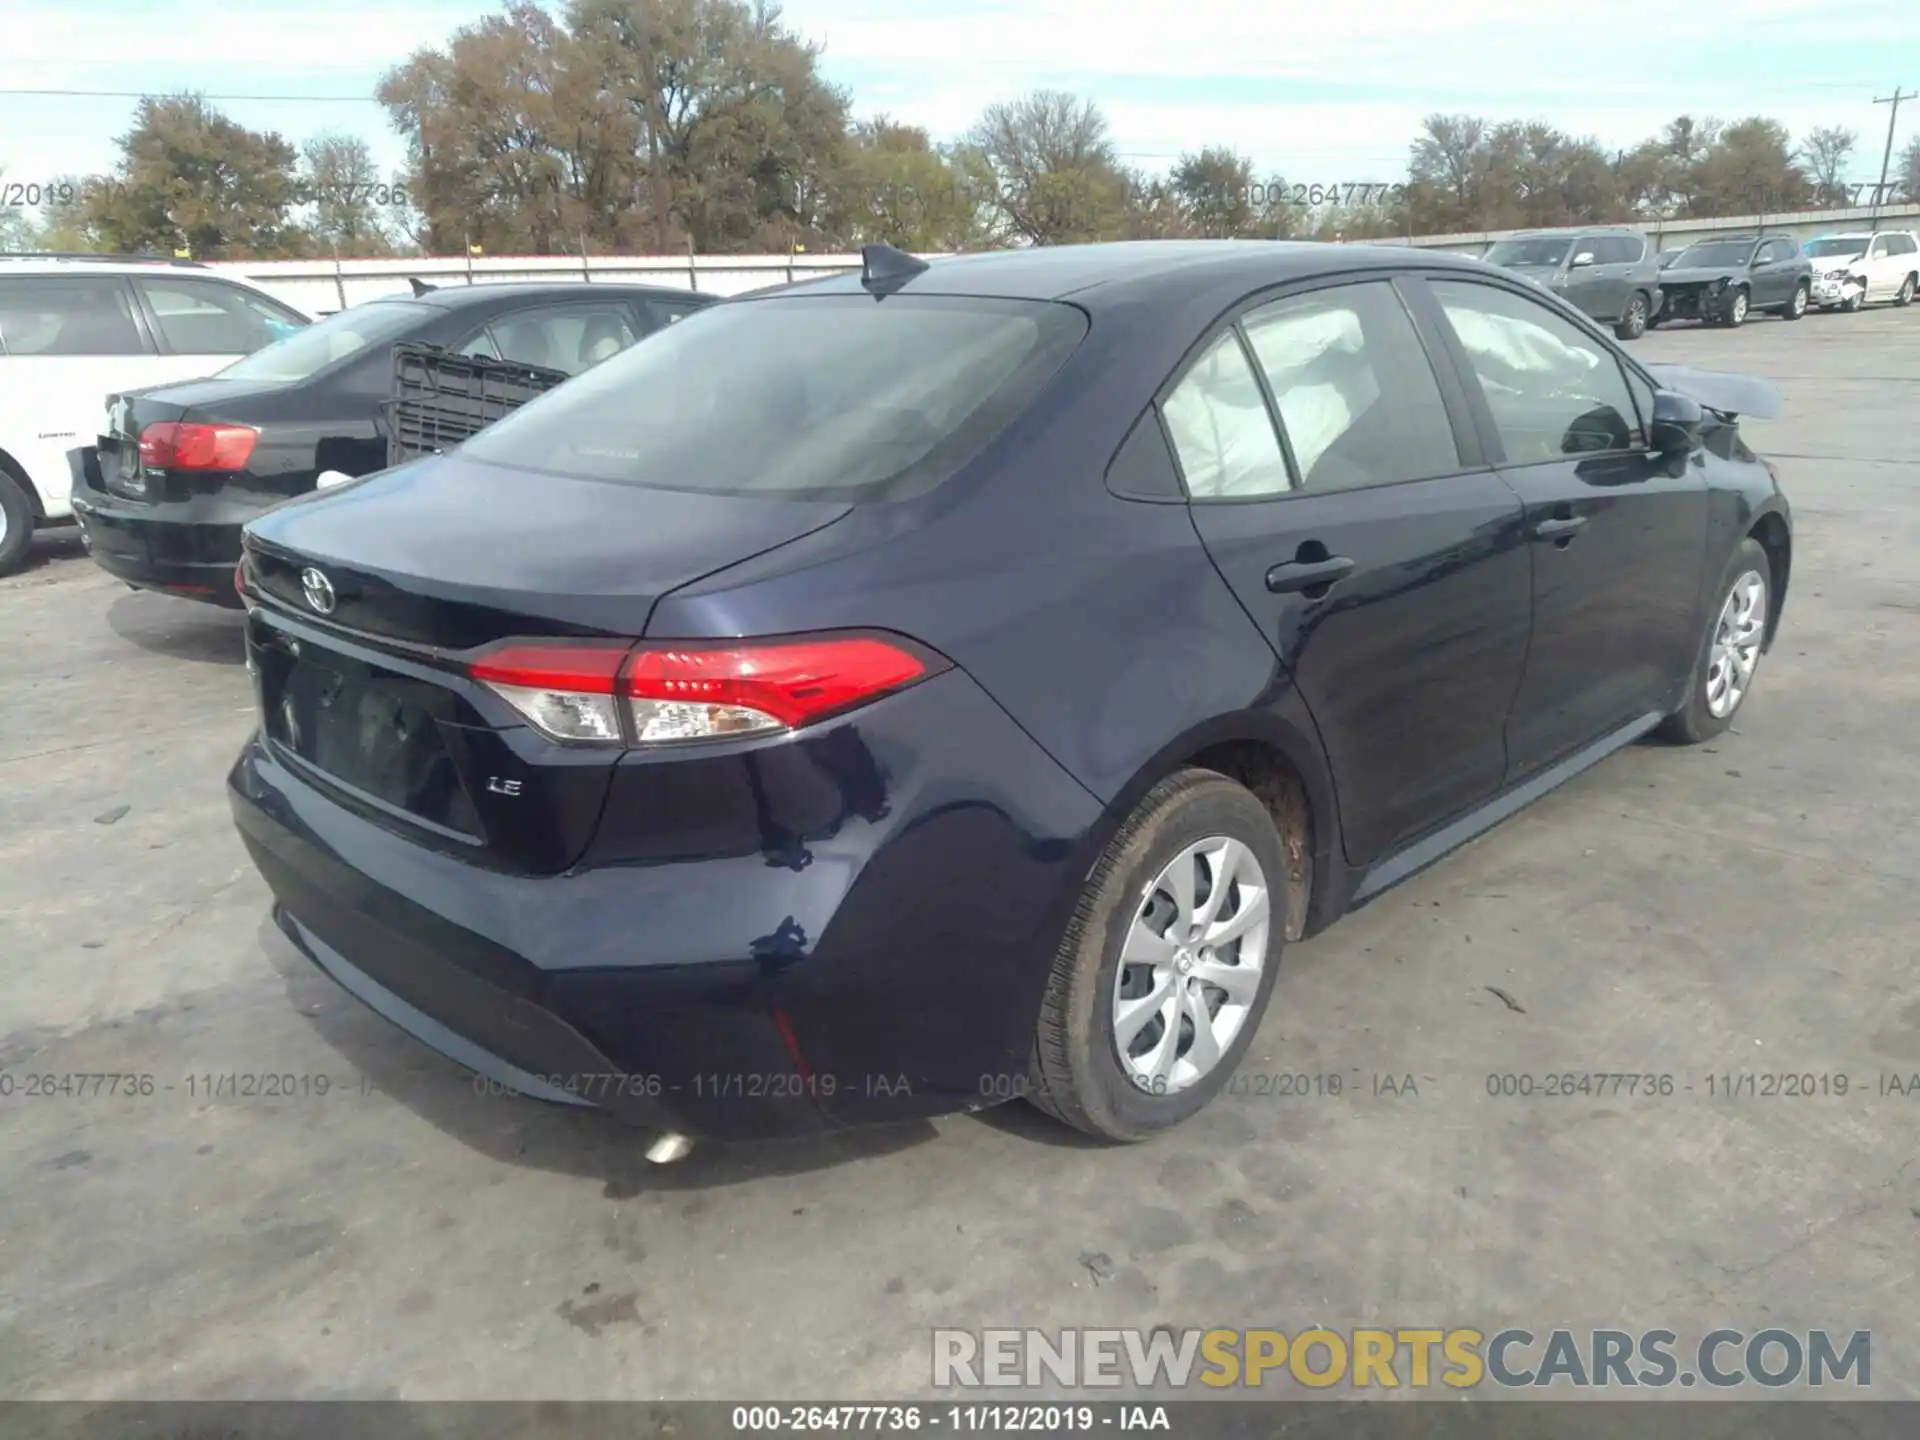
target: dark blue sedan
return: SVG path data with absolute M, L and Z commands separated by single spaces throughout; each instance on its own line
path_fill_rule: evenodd
M 1778 399 L 1756 381 L 1644 368 L 1563 303 L 1475 261 L 1398 248 L 1162 241 L 921 261 L 874 246 L 864 272 L 712 306 L 539 399 L 458 448 L 281 507 L 249 525 L 239 576 L 262 723 L 229 777 L 236 820 L 294 944 L 364 1002 L 496 1087 L 609 1110 L 664 1132 L 650 1154 L 671 1159 L 693 1135 L 748 1138 L 981 1107 L 1016 1095 L 1097 1136 L 1138 1140 L 1194 1114 L 1229 1081 L 1269 1006 L 1285 941 L 1313 932 L 1649 730 L 1696 742 L 1729 726 L 1776 631 L 1790 569 L 1791 521 L 1771 470 L 1743 445 L 1737 413 Z

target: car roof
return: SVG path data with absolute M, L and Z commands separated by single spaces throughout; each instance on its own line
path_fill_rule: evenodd
M 472 285 L 454 284 L 432 288 L 418 295 L 398 293 L 375 298 L 405 300 L 450 310 L 522 298 L 569 297 L 589 298 L 611 295 L 623 298 L 644 297 L 713 300 L 719 297 L 678 288 L 604 281 L 537 281 L 481 282 Z
M 1508 238 L 1518 239 L 1545 236 L 1585 234 L 1594 233 L 1623 234 L 1644 238 L 1644 232 L 1630 226 L 1614 224 L 1594 224 L 1581 226 L 1547 227 L 1513 232 Z
M 1243 294 L 1270 285 L 1365 270 L 1445 268 L 1484 275 L 1484 263 L 1477 258 L 1406 246 L 1248 240 L 1160 240 L 1035 247 L 950 257 L 928 261 L 928 268 L 888 287 L 901 293 L 1039 300 L 1073 300 L 1097 304 L 1116 303 L 1162 292 L 1188 294 L 1212 288 Z M 737 304 L 798 295 L 867 294 L 858 273 L 847 273 L 735 300 Z

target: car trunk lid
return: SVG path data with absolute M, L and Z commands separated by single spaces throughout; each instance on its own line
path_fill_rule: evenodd
M 514 471 L 463 460 L 457 454 L 423 460 L 281 506 L 248 526 L 245 561 L 254 604 L 248 645 L 266 736 L 294 768 L 368 819 L 477 862 L 525 873 L 555 873 L 572 864 L 590 841 L 620 749 L 558 744 L 532 730 L 467 670 L 478 652 L 501 641 L 603 637 L 629 644 L 643 634 L 656 600 L 675 588 L 832 524 L 851 510 L 846 503 L 713 496 Z

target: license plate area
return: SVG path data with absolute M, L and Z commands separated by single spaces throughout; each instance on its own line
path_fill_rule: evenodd
M 256 630 L 254 655 L 264 731 L 269 739 L 306 766 L 380 807 L 416 818 L 432 828 L 478 842 L 483 836 L 482 824 L 464 782 L 455 752 L 462 737 L 449 731 L 436 711 L 444 712 L 450 697 L 440 687 L 313 643 Z
M 137 439 L 125 432 L 114 431 L 99 436 L 97 447 L 101 478 L 107 489 L 125 497 L 141 500 L 150 499 L 148 476 L 141 463 Z

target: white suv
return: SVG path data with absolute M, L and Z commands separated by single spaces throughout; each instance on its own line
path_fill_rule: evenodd
M 311 320 L 256 286 L 189 263 L 112 256 L 0 256 L 0 576 L 22 564 L 35 526 L 69 517 L 73 467 L 98 435 L 107 394 L 208 375 Z
M 1803 250 L 1815 265 L 1811 301 L 1823 311 L 1839 307 L 1853 312 L 1874 301 L 1890 301 L 1899 306 L 1910 304 L 1920 283 L 1920 239 L 1911 231 L 1883 231 L 1876 233 L 1861 232 L 1827 236 L 1808 242 Z

